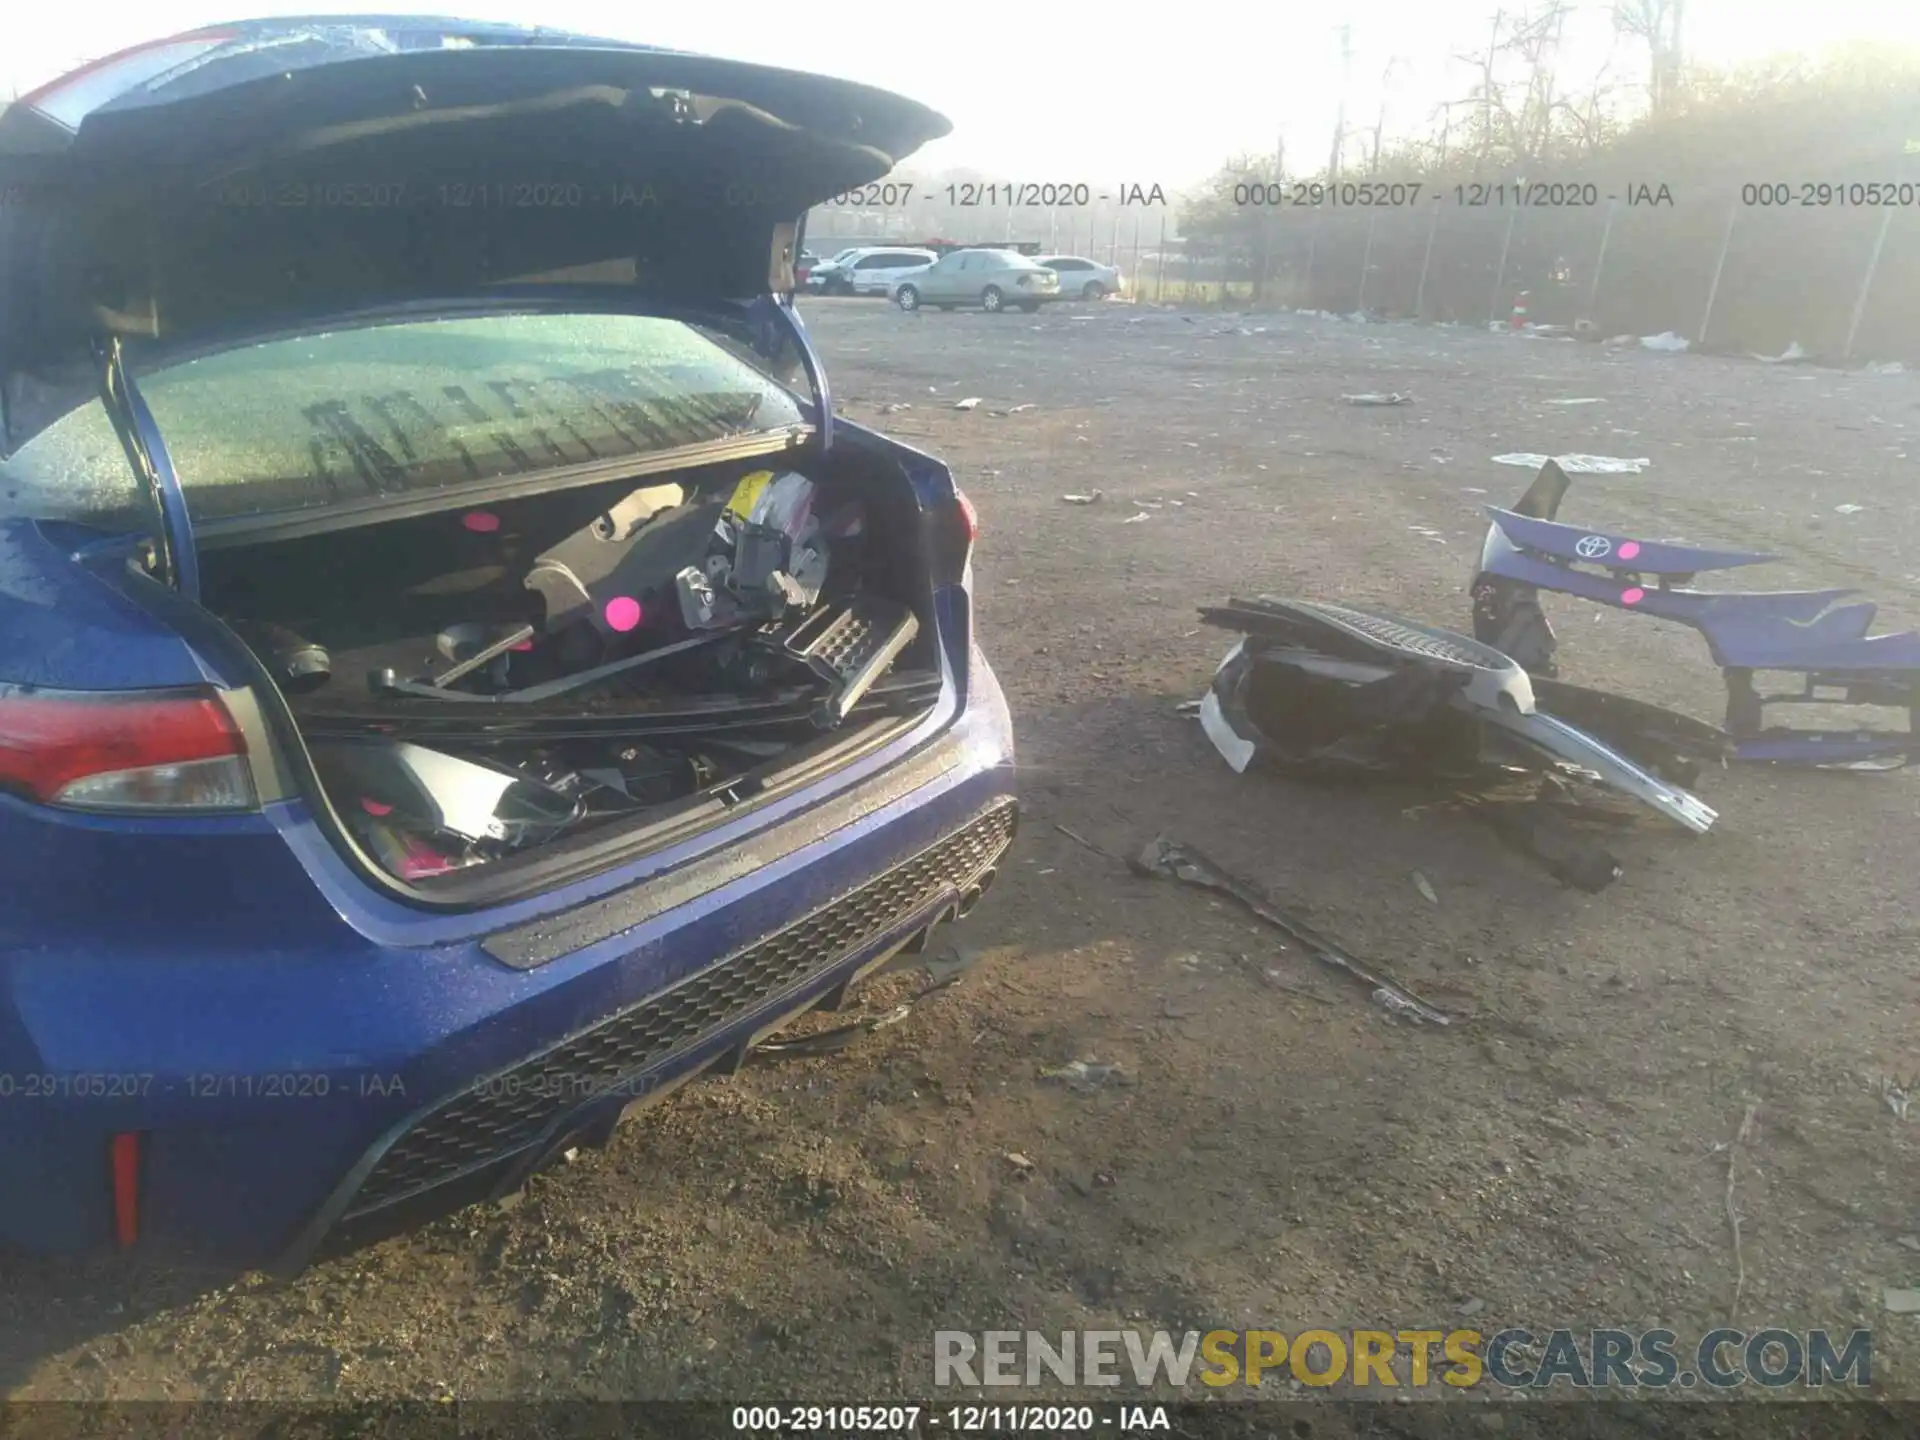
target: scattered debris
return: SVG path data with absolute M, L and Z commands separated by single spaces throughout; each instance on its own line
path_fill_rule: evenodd
M 1555 878 L 1588 894 L 1599 893 L 1625 873 L 1618 859 L 1595 840 L 1573 829 L 1578 820 L 1602 821 L 1613 818 L 1600 813 L 1589 814 L 1576 805 L 1571 812 L 1557 805 L 1551 794 L 1511 800 L 1468 797 L 1464 803 L 1506 843 L 1539 862 Z M 1543 783 L 1559 783 L 1552 777 L 1543 777 Z
M 1029 1174 L 1035 1169 L 1035 1162 L 1027 1156 L 1018 1152 L 1006 1152 L 1003 1156 L 1004 1161 L 1022 1176 Z
M 1920 1314 L 1920 1288 L 1907 1288 L 1885 1287 L 1883 1301 L 1887 1312 L 1904 1315 Z
M 1901 375 L 1906 373 L 1906 368 L 1902 362 L 1896 361 L 1870 363 L 1864 367 L 1864 373 L 1878 375 Z
M 906 402 L 894 402 L 881 405 L 879 413 L 884 414 L 891 414 L 906 411 L 913 408 L 911 404 Z
M 1382 776 L 1451 782 L 1457 794 L 1509 787 L 1515 773 L 1582 774 L 1636 799 L 1696 834 L 1711 829 L 1717 814 L 1684 789 L 1667 783 L 1596 737 L 1537 707 L 1529 677 L 1509 656 L 1478 640 L 1388 614 L 1333 604 L 1263 597 L 1200 610 L 1203 621 L 1244 637 L 1221 664 L 1202 703 L 1201 722 L 1216 749 L 1242 774 L 1258 759 L 1269 768 L 1312 776 Z
M 1650 458 L 1624 458 L 1598 455 L 1570 454 L 1552 457 L 1531 453 L 1514 453 L 1493 456 L 1492 463 L 1516 466 L 1538 470 L 1548 463 L 1557 464 L 1565 473 L 1612 474 L 1639 474 L 1651 464 Z
M 1127 1084 L 1126 1076 L 1117 1064 L 1088 1060 L 1074 1060 L 1058 1068 L 1041 1070 L 1040 1079 L 1063 1084 L 1078 1090 L 1094 1090 L 1109 1084 Z
M 1909 1118 L 1911 1106 L 1910 1086 L 1897 1081 L 1890 1075 L 1881 1078 L 1880 1087 L 1881 1097 L 1896 1118 L 1904 1121 Z
M 1264 986 L 1324 1005 L 1334 1005 L 1335 1001 L 1324 995 L 1285 983 L 1278 970 L 1267 966 L 1254 957 L 1244 952 L 1239 952 L 1233 957 L 1237 965 Z
M 1757 1102 L 1748 1101 L 1739 1126 L 1727 1148 L 1728 1152 L 1724 1205 L 1731 1232 L 1736 1270 L 1736 1281 L 1729 1313 L 1730 1322 L 1737 1320 L 1744 1292 L 1746 1277 L 1742 1247 L 1741 1223 L 1735 1202 L 1735 1185 L 1740 1145 L 1754 1139 L 1754 1123 L 1759 1108 Z
M 1905 1248 L 1913 1251 L 1920 1252 L 1920 1235 L 1903 1235 L 1897 1238 L 1896 1243 Z
M 1356 394 L 1343 394 L 1342 400 L 1349 405 L 1363 407 L 1384 407 L 1403 406 L 1413 403 L 1413 396 L 1399 392 L 1368 392 Z
M 1847 515 L 1862 513 L 1866 507 L 1852 503 L 1843 503 L 1833 507 L 1836 514 Z
M 805 1034 L 767 1040 L 755 1048 L 749 1058 L 757 1062 L 810 1057 L 837 1053 L 846 1049 L 861 1038 L 901 1022 L 909 1016 L 920 1001 L 951 986 L 959 977 L 957 972 L 937 978 L 920 992 L 885 1013 L 866 1017 L 829 1029 Z
M 1142 522 L 1151 518 L 1150 512 L 1143 510 L 1121 522 L 1124 524 L 1130 524 Z
M 1421 1007 L 1403 996 L 1386 987 L 1379 987 L 1372 992 L 1370 998 L 1396 1017 L 1406 1019 L 1415 1024 L 1424 1023 L 1426 1018 Z
M 1681 353 L 1690 349 L 1690 342 L 1675 332 L 1669 331 L 1657 335 L 1641 337 L 1639 342 L 1641 347 L 1648 350 L 1667 353 Z
M 1439 902 L 1437 894 L 1428 879 L 1420 871 L 1414 870 L 1411 874 L 1411 879 L 1418 892 L 1430 903 L 1437 906 Z
M 1810 358 L 1809 353 L 1795 340 L 1790 343 L 1778 356 L 1769 356 L 1752 354 L 1751 358 L 1767 364 L 1789 364 L 1805 362 Z
M 1570 397 L 1549 399 L 1543 403 L 1558 406 L 1577 406 L 1604 403 L 1604 397 Z
M 1405 987 L 1370 970 L 1338 944 L 1313 929 L 1303 918 L 1285 911 L 1277 901 L 1249 882 L 1230 874 L 1196 850 L 1160 836 L 1147 844 L 1131 864 L 1135 872 L 1144 876 L 1168 879 L 1230 896 L 1262 920 L 1282 932 L 1318 960 L 1341 971 L 1368 987 L 1369 993 L 1384 991 L 1394 996 L 1394 1008 L 1443 1026 L 1453 1023 L 1453 1018 L 1416 997 Z
M 1175 708 L 1175 713 L 1181 715 L 1197 715 L 1201 709 L 1202 703 L 1199 699 L 1180 702 Z
M 1531 676 L 1555 677 L 1557 638 L 1540 604 L 1540 591 L 1558 592 L 1683 624 L 1699 632 L 1723 664 L 1730 759 L 1836 767 L 1904 765 L 1920 748 L 1914 693 L 1920 670 L 1920 630 L 1872 634 L 1877 609 L 1851 589 L 1751 593 L 1694 589 L 1690 583 L 1697 574 L 1776 561 L 1777 554 L 1710 549 L 1563 523 L 1556 516 L 1570 485 L 1564 460 L 1543 463 L 1532 485 L 1511 509 L 1487 507 L 1491 522 L 1471 589 L 1475 636 L 1517 661 Z M 1859 705 L 1905 710 L 1905 729 L 1817 729 L 1767 724 L 1767 707 L 1792 704 Z M 1753 684 L 1757 672 L 1788 672 L 1804 677 L 1805 685 L 1763 693 Z M 1845 675 L 1843 685 L 1818 679 Z
M 1005 413 L 1009 415 L 1019 414 L 1036 408 L 1035 403 L 1029 402 L 1013 406 Z
M 1462 1316 L 1471 1318 L 1480 1314 L 1485 1310 L 1486 1306 L 1485 1300 L 1474 1296 L 1463 1301 L 1457 1306 L 1457 1313 Z
M 1062 824 L 1056 823 L 1053 828 L 1086 849 L 1118 863 L 1126 863 L 1123 859 L 1074 830 Z
M 981 400 L 977 397 L 968 397 L 954 402 L 952 408 L 956 410 L 965 411 L 973 410 L 981 404 Z
M 1065 494 L 1060 497 L 1063 502 L 1078 505 L 1088 505 L 1100 503 L 1105 500 L 1104 492 L 1099 489 L 1095 489 L 1085 494 Z

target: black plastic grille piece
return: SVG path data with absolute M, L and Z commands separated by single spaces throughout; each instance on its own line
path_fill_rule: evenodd
M 1508 657 L 1479 642 L 1452 633 L 1421 626 L 1386 615 L 1325 602 L 1294 602 L 1297 609 L 1340 625 L 1377 644 L 1419 657 L 1480 669 L 1506 671 L 1514 665 Z
M 445 1181 L 539 1140 L 554 1120 L 583 1104 L 625 1086 L 644 1071 L 809 978 L 820 974 L 937 899 L 949 886 L 963 889 L 994 863 L 1012 839 L 1016 806 L 1005 802 L 910 860 L 778 932 L 704 969 L 670 989 L 526 1061 L 473 1084 L 422 1118 L 381 1156 L 352 1201 L 348 1215 L 361 1214 Z

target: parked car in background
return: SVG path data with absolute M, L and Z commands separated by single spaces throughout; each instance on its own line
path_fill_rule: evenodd
M 823 260 L 816 259 L 808 266 L 808 274 L 804 277 L 795 276 L 807 291 L 824 293 L 826 286 L 836 275 L 840 266 L 852 258 L 864 253 L 861 247 L 846 247 Z
M 819 257 L 809 250 L 802 249 L 795 261 L 794 272 L 796 284 L 804 288 L 813 269 L 821 263 Z
M 620 1115 L 715 1067 L 737 1067 L 763 1038 L 966 913 L 990 884 L 1015 826 L 1013 732 L 972 618 L 974 510 L 944 464 L 834 413 L 817 354 L 785 291 L 784 246 L 809 208 L 874 179 L 951 126 L 911 99 L 826 77 L 506 24 L 363 16 L 235 22 L 123 52 L 34 91 L 0 115 L 0 191 L 46 185 L 73 203 L 6 207 L 0 231 L 0 1196 L 0 1249 L 110 1249 L 290 1269 L 475 1201 L 501 1198 L 578 1146 L 606 1144 Z M 607 175 L 671 173 L 686 204 L 580 206 L 552 225 L 482 203 L 365 207 L 352 225 L 296 223 L 281 195 L 447 192 L 451 176 L 534 177 L 523 188 L 604 195 Z
M 1039 263 L 1055 272 L 1059 277 L 1061 298 L 1095 301 L 1124 293 L 1123 277 L 1117 267 L 1101 265 L 1085 257 L 1054 255 L 1036 257 Z
M 1059 297 L 1059 275 L 1029 258 L 1006 250 L 979 248 L 954 251 L 919 270 L 906 274 L 894 283 L 890 295 L 902 310 L 915 311 L 925 304 L 943 310 L 977 306 L 992 314 L 1011 306 L 1032 313 L 1044 303 Z
M 822 290 L 826 294 L 884 296 L 890 294 L 893 282 L 905 274 L 923 268 L 937 258 L 932 251 L 915 248 L 864 248 L 836 263 Z

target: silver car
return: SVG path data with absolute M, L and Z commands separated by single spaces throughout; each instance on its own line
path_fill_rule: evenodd
M 1095 301 L 1124 293 L 1123 276 L 1117 267 L 1096 262 L 1079 256 L 1055 255 L 1036 257 L 1037 263 L 1055 271 L 1059 275 L 1061 298 L 1075 298 Z
M 914 311 L 926 304 L 942 310 L 976 306 L 995 314 L 1011 305 L 1030 313 L 1061 294 L 1058 274 L 1013 251 L 982 248 L 953 251 L 932 264 L 895 280 L 890 295 L 903 311 Z

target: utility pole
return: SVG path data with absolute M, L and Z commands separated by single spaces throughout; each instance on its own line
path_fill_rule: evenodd
M 1342 62 L 1342 82 L 1328 171 L 1329 184 L 1338 180 L 1346 134 L 1348 98 L 1350 91 L 1352 52 L 1351 24 L 1344 24 L 1339 28 Z

